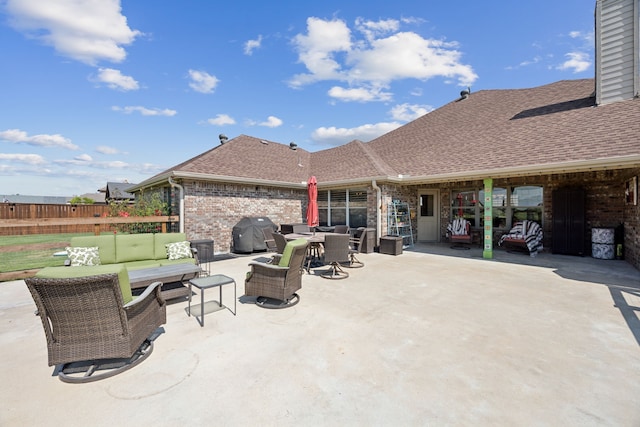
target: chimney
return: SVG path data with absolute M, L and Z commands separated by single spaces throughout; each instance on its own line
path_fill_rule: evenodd
M 626 100 L 639 96 L 640 92 L 640 21 L 640 0 L 596 0 L 595 16 L 596 58 L 595 74 L 596 86 L 596 104 L 601 105 Z

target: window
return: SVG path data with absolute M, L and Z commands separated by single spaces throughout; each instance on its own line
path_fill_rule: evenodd
M 527 220 L 535 221 L 542 225 L 542 216 L 543 196 L 542 187 L 536 186 L 522 186 L 520 187 L 512 187 L 511 192 L 512 220 L 512 224 L 518 221 Z
M 363 227 L 367 227 L 367 192 L 364 190 L 357 191 L 353 190 L 348 193 L 348 204 L 349 220 L 347 224 L 352 228 Z
M 535 221 L 542 225 L 543 203 L 543 186 L 515 186 L 507 188 L 495 187 L 492 191 L 492 227 L 500 229 L 510 229 L 517 221 L 526 220 Z M 484 189 L 454 189 L 451 194 L 451 218 L 462 217 L 470 221 L 472 226 L 484 226 Z
M 434 210 L 434 198 L 433 194 L 424 194 L 420 196 L 420 216 L 425 217 L 433 217 L 435 213 Z
M 477 203 L 476 194 L 477 194 L 475 190 L 456 190 L 452 193 L 451 202 L 452 213 L 451 218 L 464 218 L 470 222 L 473 227 L 478 223 L 476 220 Z
M 367 223 L 367 191 L 362 189 L 356 190 L 331 190 L 318 192 L 319 222 L 321 226 L 328 226 L 345 224 L 352 228 L 362 227 L 366 227 Z

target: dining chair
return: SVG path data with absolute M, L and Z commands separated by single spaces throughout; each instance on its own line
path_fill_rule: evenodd
M 364 266 L 364 263 L 356 258 L 356 254 L 360 254 L 363 246 L 363 243 L 367 237 L 367 231 L 365 227 L 360 227 L 357 229 L 357 233 L 355 236 L 350 238 L 349 249 L 349 262 L 347 267 L 354 268 L 359 268 Z
M 320 276 L 327 279 L 343 279 L 349 277 L 349 273 L 348 273 L 342 269 L 341 263 L 345 264 L 349 263 L 349 249 L 350 234 L 345 234 L 329 233 L 325 235 L 324 242 L 324 262 L 330 264 L 330 268 L 325 272 L 321 273 Z
M 341 234 L 348 234 L 349 232 L 349 226 L 345 225 L 336 225 L 334 228 L 334 233 Z

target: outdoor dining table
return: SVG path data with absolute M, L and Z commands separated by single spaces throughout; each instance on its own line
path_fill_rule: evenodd
M 304 232 L 302 233 L 293 233 L 285 234 L 285 240 L 290 241 L 302 238 L 307 240 L 309 242 L 307 266 L 306 270 L 309 273 L 311 267 L 319 267 L 325 264 L 321 259 L 320 250 L 325 239 L 326 232 Z

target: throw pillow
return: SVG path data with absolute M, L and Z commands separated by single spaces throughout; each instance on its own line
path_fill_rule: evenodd
M 192 253 L 189 241 L 181 241 L 183 242 L 178 242 L 166 244 L 168 259 L 173 260 L 187 258 L 192 258 Z
M 66 247 L 66 251 L 69 259 L 71 262 L 71 266 L 93 266 L 100 265 L 101 263 L 99 255 L 98 247 Z

